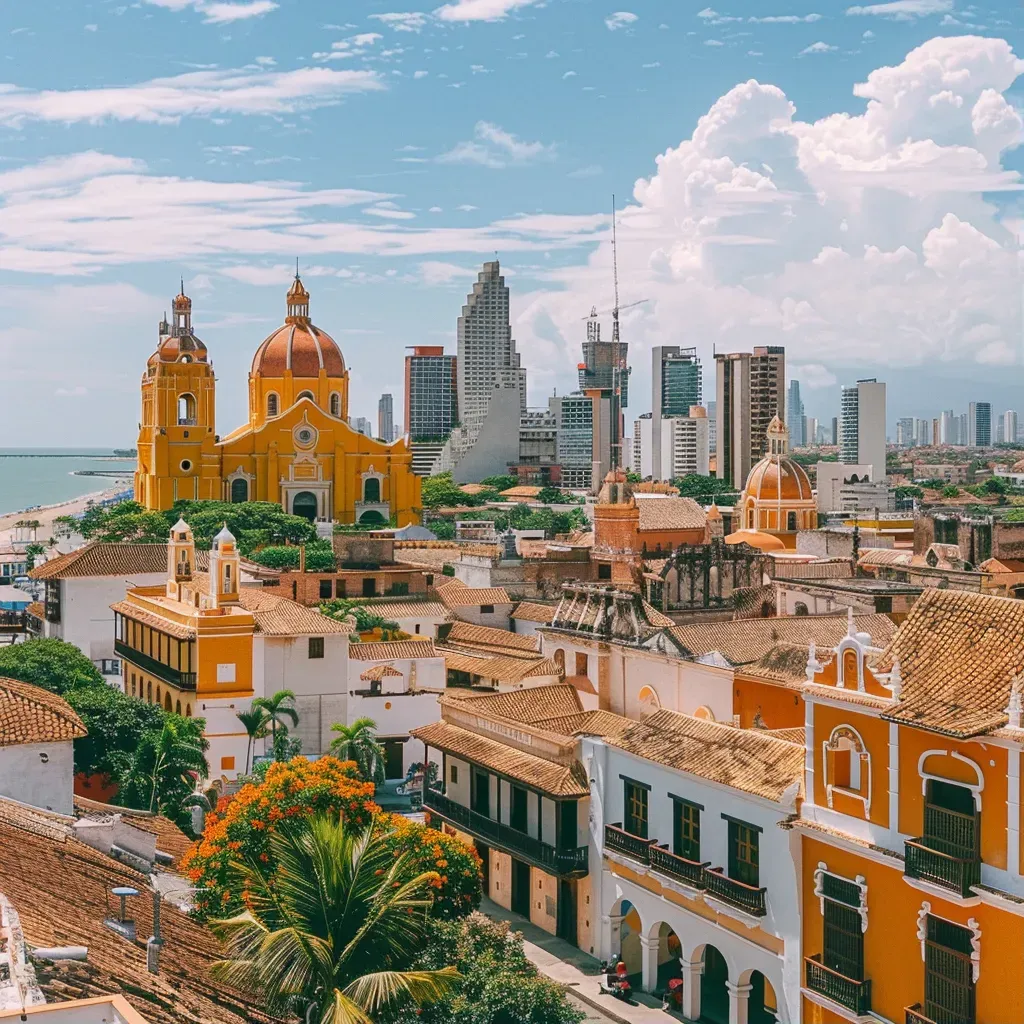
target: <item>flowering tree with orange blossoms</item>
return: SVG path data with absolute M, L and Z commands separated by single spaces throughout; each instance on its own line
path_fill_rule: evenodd
M 233 796 L 221 798 L 215 813 L 208 815 L 203 835 L 186 853 L 181 864 L 194 889 L 193 914 L 200 920 L 229 917 L 245 909 L 246 892 L 231 889 L 231 861 L 243 859 L 265 865 L 268 879 L 275 870 L 268 837 L 318 813 L 337 814 L 356 827 L 367 827 L 374 823 L 383 830 L 396 829 L 390 841 L 396 857 L 409 852 L 413 873 L 436 872 L 433 913 L 438 916 L 453 918 L 472 912 L 480 901 L 480 860 L 472 849 L 458 839 L 396 815 L 382 815 L 374 799 L 374 786 L 360 777 L 355 763 L 326 756 L 314 761 L 298 757 L 269 765 L 263 784 L 247 784 Z

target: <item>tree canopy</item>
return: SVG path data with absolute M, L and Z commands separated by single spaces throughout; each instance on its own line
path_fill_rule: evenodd
M 74 645 L 55 638 L 41 638 L 0 648 L 0 675 L 32 684 L 62 696 L 77 687 L 101 686 L 108 689 L 95 665 Z

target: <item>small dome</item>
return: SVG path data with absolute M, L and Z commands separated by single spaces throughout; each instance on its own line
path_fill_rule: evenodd
M 745 484 L 745 494 L 754 498 L 760 502 L 781 500 L 788 501 L 813 501 L 813 493 L 807 474 L 801 466 L 786 456 L 774 455 L 767 455 L 752 469 Z
M 316 378 L 322 369 L 331 377 L 342 377 L 346 371 L 344 359 L 339 348 L 332 338 L 313 324 L 309 317 L 309 295 L 297 275 L 287 296 L 287 316 L 284 324 L 269 335 L 258 348 L 253 360 L 251 371 L 252 376 L 280 377 L 288 370 L 296 377 Z
M 230 531 L 225 523 L 213 540 L 213 546 L 215 550 L 218 550 L 226 544 L 235 544 L 235 537 Z
M 155 353 L 150 357 L 149 364 L 185 361 L 204 363 L 208 362 L 208 352 L 204 343 L 193 334 L 167 336 L 160 343 Z
M 734 545 L 745 543 L 764 552 L 777 551 L 782 551 L 786 550 L 784 542 L 779 538 L 769 533 L 761 531 L 748 529 L 742 529 L 729 534 L 725 539 L 725 544 Z

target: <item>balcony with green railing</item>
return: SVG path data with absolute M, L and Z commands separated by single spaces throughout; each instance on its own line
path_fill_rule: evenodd
M 813 955 L 805 958 L 805 984 L 806 988 L 825 997 L 859 1015 L 867 1015 L 870 1011 L 871 980 L 859 980 L 850 978 L 824 965 L 822 954 Z
M 978 813 L 966 813 L 930 803 L 925 803 L 924 818 L 924 835 L 907 841 L 905 845 L 905 874 L 911 878 L 923 880 L 950 890 L 965 898 L 972 895 L 971 887 L 981 883 L 980 826 Z
M 727 904 L 754 916 L 765 916 L 767 912 L 765 896 L 767 888 L 752 886 L 728 877 L 722 868 L 714 869 L 704 868 L 703 877 L 707 894 Z
M 972 1011 L 966 1014 L 952 1012 L 947 1010 L 939 1011 L 933 1011 L 935 1016 L 929 1016 L 922 1005 L 918 1003 L 905 1008 L 905 1024 L 975 1024 L 976 1018 Z
M 650 852 L 652 846 L 656 841 L 652 839 L 647 839 L 634 835 L 623 828 L 621 823 L 605 825 L 605 848 L 624 855 L 645 864 L 650 864 L 651 860 Z
M 704 889 L 706 885 L 704 878 L 704 871 L 709 867 L 710 862 L 703 863 L 690 860 L 672 852 L 667 845 L 651 845 L 650 850 L 650 863 L 652 870 L 695 889 Z
M 167 665 L 160 661 L 132 647 L 117 638 L 114 644 L 115 653 L 138 668 L 149 674 L 182 690 L 195 691 L 197 684 L 197 674 L 193 672 L 184 672 Z

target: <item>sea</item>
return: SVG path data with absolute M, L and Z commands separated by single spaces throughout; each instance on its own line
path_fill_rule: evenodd
M 0 514 L 24 510 L 31 507 L 52 505 L 117 486 L 120 481 L 116 476 L 74 475 L 79 471 L 119 474 L 122 470 L 126 487 L 135 468 L 135 458 L 115 457 L 111 448 L 63 448 L 0 448 Z

